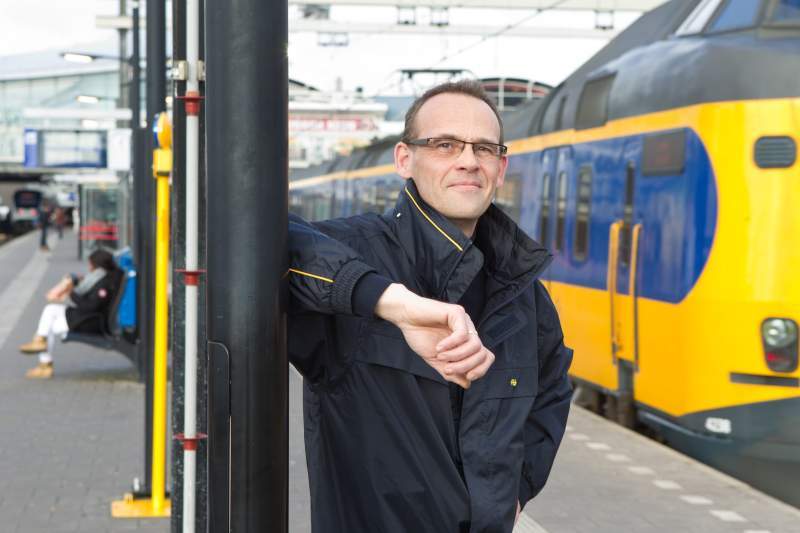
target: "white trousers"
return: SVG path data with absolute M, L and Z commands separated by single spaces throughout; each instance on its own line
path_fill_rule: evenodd
M 69 328 L 66 318 L 66 305 L 58 303 L 49 303 L 43 310 L 39 322 L 36 335 L 47 338 L 47 351 L 39 353 L 39 362 L 44 363 L 52 362 L 52 357 L 51 353 L 57 336 L 62 336 L 69 332 Z

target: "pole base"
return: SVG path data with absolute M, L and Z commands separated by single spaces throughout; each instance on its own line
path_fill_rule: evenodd
M 111 514 L 113 518 L 137 518 L 160 517 L 167 518 L 171 516 L 171 499 L 164 499 L 160 509 L 156 509 L 154 500 L 148 497 L 142 498 L 136 498 L 133 493 L 126 493 L 121 500 L 116 500 L 111 503 Z

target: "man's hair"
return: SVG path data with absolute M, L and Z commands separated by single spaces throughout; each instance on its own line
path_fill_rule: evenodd
M 404 130 L 401 139 L 404 143 L 412 140 L 416 137 L 415 126 L 416 117 L 421 107 L 430 99 L 440 94 L 461 94 L 473 97 L 482 101 L 488 105 L 495 115 L 498 121 L 500 129 L 499 143 L 503 144 L 503 123 L 498 110 L 494 102 L 488 95 L 479 82 L 472 80 L 463 80 L 455 82 L 449 82 L 443 83 L 432 88 L 416 99 L 406 113 Z

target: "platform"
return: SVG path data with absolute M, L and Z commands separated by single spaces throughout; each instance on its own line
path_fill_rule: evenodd
M 76 344 L 60 345 L 54 354 L 55 376 L 46 382 L 25 380 L 24 371 L 35 363 L 35 358 L 20 355 L 16 347 L 30 338 L 44 302 L 44 293 L 66 272 L 83 271 L 86 267 L 77 261 L 75 234 L 67 232 L 62 242 L 51 236 L 52 253 L 39 252 L 36 232 L 0 246 L 0 417 L 0 532 L 65 532 L 170 531 L 168 519 L 111 519 L 108 504 L 130 489 L 132 478 L 143 475 L 143 386 L 137 382 L 136 371 L 123 356 Z M 573 405 L 565 438 L 547 487 L 526 509 L 514 533 L 700 532 L 705 533 L 800 533 L 800 512 L 737 481 L 639 435 Z M 303 445 L 301 379 L 293 369 L 290 373 L 290 533 L 310 533 L 308 488 Z
M 77 242 L 73 233 L 67 229 L 61 242 L 51 230 L 51 252 L 39 252 L 39 234 L 34 232 L 0 246 L 0 425 L 0 529 L 3 533 L 120 532 L 124 531 L 169 532 L 169 520 L 159 519 L 116 520 L 110 517 L 110 503 L 130 490 L 133 478 L 144 474 L 144 388 L 129 361 L 121 355 L 78 344 L 61 344 L 54 352 L 54 378 L 42 382 L 23 378 L 24 371 L 36 364 L 36 357 L 24 356 L 17 351 L 18 345 L 30 340 L 45 302 L 45 292 L 67 272 L 86 272 L 86 265 L 77 261 Z

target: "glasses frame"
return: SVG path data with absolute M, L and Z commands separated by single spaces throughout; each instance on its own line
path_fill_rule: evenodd
M 448 141 L 454 141 L 462 144 L 462 148 L 456 157 L 462 154 L 467 144 L 472 145 L 473 153 L 478 158 L 477 152 L 475 152 L 475 145 L 486 145 L 496 147 L 498 153 L 492 155 L 498 159 L 504 157 L 507 153 L 508 147 L 502 144 L 479 141 L 475 142 L 471 142 L 451 137 L 429 137 L 403 141 L 407 145 L 431 148 L 435 148 L 430 142 L 439 140 Z

